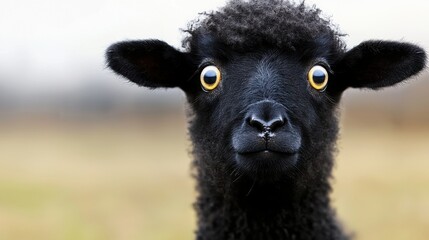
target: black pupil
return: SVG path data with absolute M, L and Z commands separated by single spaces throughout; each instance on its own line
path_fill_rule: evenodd
M 324 72 L 321 70 L 315 70 L 313 73 L 313 81 L 317 84 L 323 84 L 325 81 L 326 77 L 325 72 Z
M 206 72 L 204 76 L 204 81 L 208 84 L 213 84 L 215 83 L 217 78 L 217 74 L 216 71 L 212 70 L 210 70 Z

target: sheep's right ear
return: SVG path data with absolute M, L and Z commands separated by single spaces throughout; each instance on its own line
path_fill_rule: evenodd
M 107 63 L 109 67 L 117 73 L 127 78 L 138 85 L 152 88 L 165 87 L 163 88 L 177 87 L 186 88 L 187 81 L 192 75 L 195 70 L 192 65 L 192 62 L 188 54 L 177 50 L 163 41 L 155 40 L 144 40 L 140 41 L 128 41 L 116 43 L 109 47 L 106 53 Z

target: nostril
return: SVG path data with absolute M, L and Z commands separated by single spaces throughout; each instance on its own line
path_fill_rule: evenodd
M 273 131 L 277 129 L 278 128 L 279 128 L 285 124 L 284 118 L 281 116 L 278 117 L 274 119 L 269 122 L 268 121 L 268 126 L 271 131 Z
M 253 127 L 261 131 L 265 131 L 266 129 L 266 122 L 253 115 L 247 118 L 247 120 L 248 124 Z

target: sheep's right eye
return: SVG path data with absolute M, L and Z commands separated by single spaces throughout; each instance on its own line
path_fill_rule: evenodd
M 219 70 L 216 66 L 211 65 L 204 68 L 201 73 L 200 78 L 201 85 L 204 91 L 211 91 L 215 89 L 219 84 L 221 79 L 221 74 Z

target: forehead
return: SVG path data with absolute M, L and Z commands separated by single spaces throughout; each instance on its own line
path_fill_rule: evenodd
M 243 49 L 238 49 L 234 46 L 226 43 L 213 34 L 207 33 L 198 35 L 194 38 L 195 42 L 192 51 L 193 55 L 197 57 L 197 61 L 203 61 L 207 59 L 211 59 L 220 62 L 241 62 L 245 61 L 252 62 L 260 61 L 262 59 L 273 61 L 277 59 L 281 59 L 285 61 L 294 62 L 310 62 L 316 59 L 323 59 L 328 63 L 334 62 L 342 53 L 336 46 L 336 42 L 327 37 L 311 38 L 301 42 L 293 48 L 284 48 L 266 45 L 262 45 L 258 47 L 254 47 Z
M 220 65 L 221 70 L 224 74 L 225 84 L 246 85 L 250 88 L 254 89 L 269 88 L 275 85 L 289 85 L 298 79 L 305 77 L 305 73 L 308 63 L 302 61 L 297 55 L 285 54 L 279 51 L 272 50 L 270 51 L 246 54 L 234 57 L 226 63 Z
M 276 49 L 274 50 L 266 50 L 248 53 L 234 56 L 230 56 L 229 60 L 221 63 L 221 67 L 224 67 L 226 70 L 233 71 L 233 73 L 240 75 L 247 75 L 271 77 L 271 76 L 280 74 L 283 72 L 294 71 L 298 71 L 302 69 L 302 66 L 306 65 L 307 60 L 306 60 L 295 54 L 286 53 Z

